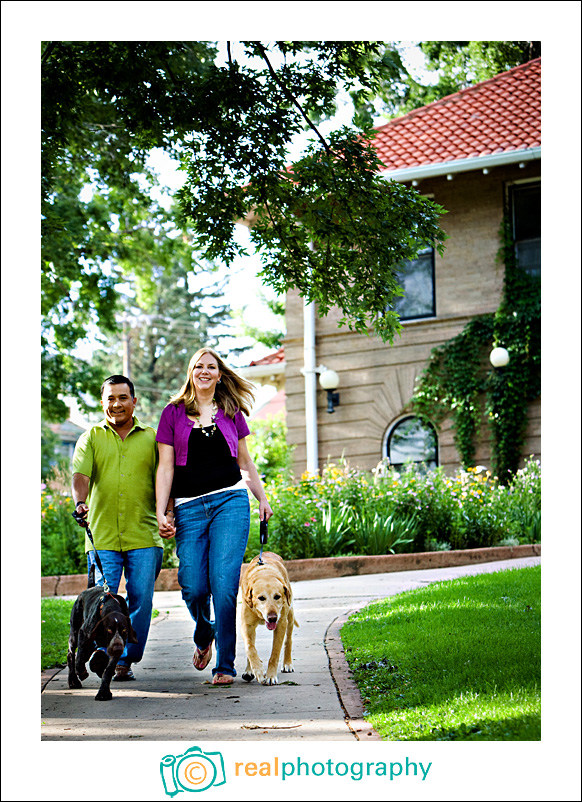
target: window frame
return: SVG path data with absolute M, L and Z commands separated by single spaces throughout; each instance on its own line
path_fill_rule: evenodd
M 517 249 L 518 241 L 516 238 L 515 229 L 516 228 L 514 194 L 515 190 L 524 189 L 528 187 L 539 187 L 541 201 L 541 176 L 530 177 L 532 178 L 518 179 L 505 183 L 505 194 L 506 206 L 509 210 L 511 217 L 511 231 L 515 250 L 516 262 L 517 264 Z M 541 263 L 540 265 L 540 276 L 535 276 L 539 279 L 541 275 Z M 540 226 L 540 244 L 541 242 L 541 224 Z M 526 270 L 527 275 L 532 275 Z
M 430 255 L 431 297 L 432 295 L 432 311 L 425 314 L 419 315 L 402 316 L 393 305 L 392 310 L 398 313 L 401 322 L 404 323 L 437 318 L 436 299 L 436 282 L 435 259 L 435 251 L 434 246 L 428 246 L 422 249 L 414 260 L 405 260 L 404 264 L 409 264 L 424 255 Z M 399 296 L 395 301 L 401 298 L 404 300 L 406 299 L 406 294 L 403 296 Z
M 392 463 L 389 450 L 392 437 L 397 428 L 407 420 L 416 419 L 420 421 L 425 426 L 431 428 L 434 435 L 435 443 L 435 463 L 434 470 L 440 466 L 440 444 L 437 429 L 430 421 L 417 415 L 407 413 L 395 419 L 387 429 L 384 436 L 382 450 L 382 456 L 388 458 L 390 468 L 393 467 L 397 470 L 404 468 L 407 463 Z M 427 462 L 423 460 L 418 461 L 414 460 L 411 464 L 418 465 L 427 465 Z M 431 471 L 434 468 L 426 468 Z

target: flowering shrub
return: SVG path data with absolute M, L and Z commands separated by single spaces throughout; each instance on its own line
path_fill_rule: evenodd
M 327 556 L 473 548 L 496 545 L 511 538 L 511 542 L 539 542 L 541 535 L 541 464 L 531 458 L 505 487 L 484 467 L 461 470 L 454 476 L 447 476 L 442 468 L 426 472 L 414 465 L 407 466 L 400 474 L 381 463 L 373 473 L 352 469 L 346 461 L 326 465 L 320 475 L 304 474 L 298 482 L 290 483 L 279 475 L 266 489 L 274 514 L 270 522 L 268 549 L 278 552 L 285 559 L 297 559 L 315 556 Z M 247 552 L 247 560 L 258 553 L 258 514 L 254 503 L 254 522 Z

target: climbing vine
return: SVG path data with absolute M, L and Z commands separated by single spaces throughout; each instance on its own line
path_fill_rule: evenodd
M 506 210 L 500 230 L 501 246 L 496 260 L 504 266 L 504 283 L 501 303 L 495 314 L 480 316 L 469 321 L 461 333 L 443 345 L 432 350 L 429 363 L 419 378 L 412 402 L 414 411 L 439 426 L 448 415 L 452 417 L 455 441 L 463 465 L 466 469 L 475 465 L 476 440 L 485 414 L 490 430 L 492 443 L 493 467 L 502 482 L 507 480 L 518 470 L 526 431 L 528 403 L 538 397 L 540 392 L 541 338 L 541 298 L 539 278 L 531 276 L 518 266 L 510 217 Z M 502 368 L 492 368 L 488 359 L 492 346 L 504 346 L 511 356 L 508 365 Z

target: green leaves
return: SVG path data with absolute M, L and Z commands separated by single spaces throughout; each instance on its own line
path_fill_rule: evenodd
M 325 314 L 333 305 L 342 308 L 345 324 L 360 332 L 372 332 L 390 342 L 400 325 L 390 306 L 399 289 L 394 270 L 398 261 L 411 258 L 427 243 L 441 249 L 445 237 L 437 222 L 443 210 L 411 189 L 383 181 L 377 174 L 381 167 L 368 134 L 369 118 L 357 110 L 355 128 L 345 128 L 324 139 L 312 121 L 333 114 L 337 92 L 352 92 L 362 108 L 371 102 L 387 69 L 397 69 L 380 42 L 245 42 L 241 44 L 252 60 L 236 61 L 230 48 L 226 65 L 215 63 L 216 48 L 204 42 L 47 42 L 42 49 L 42 127 L 43 311 L 45 329 L 59 367 L 52 377 L 63 376 L 66 354 L 92 325 L 106 332 L 115 330 L 116 284 L 133 281 L 138 303 L 147 309 L 155 303 L 156 275 L 184 258 L 181 235 L 189 237 L 189 248 L 228 265 L 241 251 L 233 236 L 235 222 L 255 214 L 252 238 L 263 260 L 263 279 L 281 294 L 295 286 Z M 157 178 L 147 166 L 148 151 L 157 147 L 180 159 L 187 179 L 176 197 L 179 207 L 167 212 L 157 198 Z M 310 128 L 315 141 L 294 166 L 287 155 L 294 136 Z M 46 395 L 58 395 L 64 388 L 59 383 L 46 385 Z M 85 200 L 86 186 L 92 186 L 93 198 Z
M 452 416 L 456 443 L 464 468 L 474 466 L 476 439 L 485 412 L 492 437 L 494 470 L 505 484 L 518 469 L 528 420 L 528 403 L 538 397 L 541 389 L 540 371 L 541 361 L 541 295 L 539 279 L 531 277 L 517 265 L 509 213 L 506 211 L 500 230 L 501 245 L 497 259 L 505 267 L 503 298 L 496 313 L 472 319 L 459 335 L 433 351 L 428 365 L 420 376 L 412 403 L 417 413 L 425 416 L 438 425 L 448 414 Z M 510 353 L 510 361 L 507 367 L 492 369 L 488 358 L 493 342 L 503 343 Z
M 389 308 L 400 289 L 396 275 L 397 263 L 414 257 L 427 242 L 441 248 L 445 237 L 437 222 L 444 210 L 403 185 L 385 181 L 377 175 L 378 161 L 371 141 L 344 127 L 330 137 L 329 151 L 314 142 L 305 157 L 293 165 L 292 170 L 281 177 L 278 185 L 269 186 L 269 201 L 261 208 L 261 199 L 268 196 L 259 175 L 249 190 L 249 196 L 256 197 L 258 220 L 250 234 L 263 262 L 262 278 L 280 294 L 295 286 L 307 300 L 317 302 L 320 315 L 326 314 L 332 306 L 338 306 L 344 313 L 343 323 L 360 332 L 367 332 L 370 328 L 385 341 L 391 341 L 399 328 L 398 316 Z

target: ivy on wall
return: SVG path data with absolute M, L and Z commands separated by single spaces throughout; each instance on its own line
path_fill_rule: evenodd
M 541 295 L 539 278 L 531 276 L 518 266 L 510 216 L 505 212 L 500 231 L 501 245 L 497 259 L 504 267 L 504 283 L 501 303 L 495 314 L 480 316 L 469 321 L 461 333 L 443 345 L 432 350 L 428 365 L 419 378 L 412 401 L 413 410 L 439 427 L 447 416 L 452 417 L 455 443 L 465 469 L 475 465 L 476 442 L 485 416 L 491 433 L 493 469 L 502 482 L 509 479 L 518 469 L 526 432 L 528 403 L 540 395 L 541 355 Z M 510 357 L 508 366 L 493 369 L 489 362 L 490 350 L 498 345 L 508 349 Z

